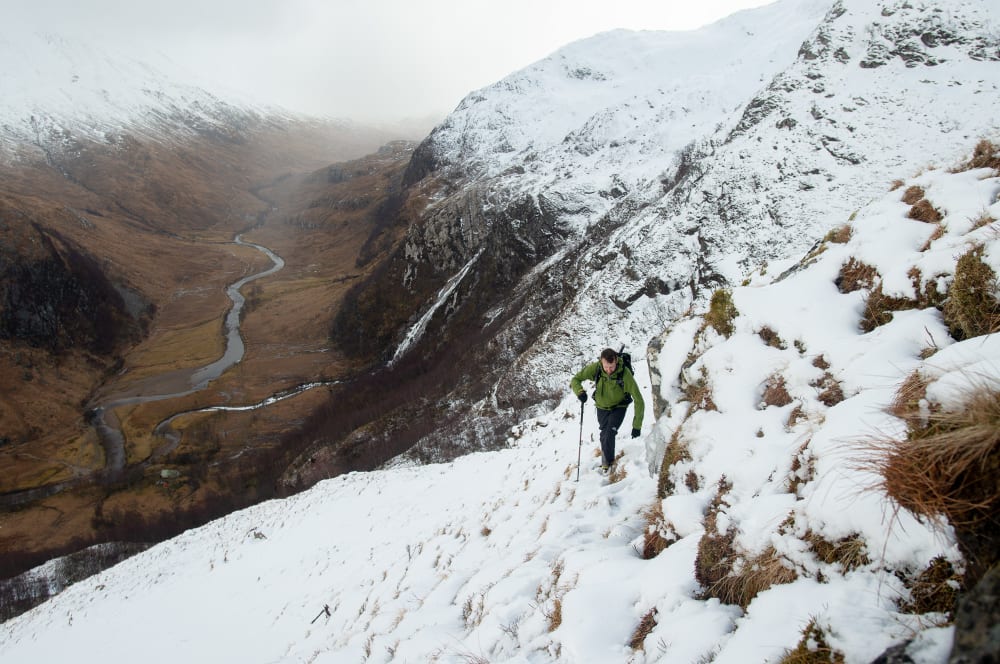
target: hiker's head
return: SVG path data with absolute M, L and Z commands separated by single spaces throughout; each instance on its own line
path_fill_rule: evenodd
M 609 375 L 615 371 L 617 367 L 617 354 L 612 348 L 607 348 L 602 351 L 601 356 L 600 356 L 602 367 L 605 373 Z

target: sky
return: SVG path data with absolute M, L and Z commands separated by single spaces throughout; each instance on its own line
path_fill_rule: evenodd
M 620 0 L 611 4 L 601 0 L 194 0 L 0 0 L 4 21 L 122 46 L 138 55 L 152 48 L 178 65 L 261 101 L 312 114 L 377 121 L 445 116 L 469 92 L 492 83 L 571 42 L 609 29 L 691 30 L 743 9 L 769 4 L 769 0 L 704 0 L 694 3 L 671 0 Z

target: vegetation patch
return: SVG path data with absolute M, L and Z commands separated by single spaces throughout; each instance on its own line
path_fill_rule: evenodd
M 787 651 L 778 664 L 843 664 L 845 660 L 844 655 L 830 647 L 826 639 L 825 631 L 818 624 L 814 618 L 808 624 L 803 631 L 802 636 L 795 648 Z
M 713 294 L 710 301 L 709 311 L 704 315 L 705 324 L 715 328 L 717 332 L 726 337 L 732 336 L 734 329 L 733 322 L 738 313 L 732 298 L 732 292 L 727 289 L 718 289 Z
M 672 494 L 676 488 L 670 477 L 670 470 L 673 465 L 682 461 L 690 461 L 691 457 L 687 445 L 680 440 L 679 429 L 673 432 L 673 434 L 664 451 L 664 456 L 661 462 L 658 480 L 657 496 L 661 500 Z
M 689 401 L 693 410 L 709 410 L 716 411 L 718 409 L 713 399 L 712 389 L 707 376 L 707 370 L 702 366 L 698 379 L 690 381 L 683 377 L 681 387 L 683 396 L 683 400 Z
M 798 490 L 802 484 L 806 483 L 812 480 L 815 475 L 815 462 L 808 449 L 810 441 L 806 441 L 799 449 L 792 461 L 788 478 L 788 489 L 789 493 L 797 494 Z
M 783 376 L 776 373 L 769 377 L 766 382 L 764 388 L 761 401 L 761 408 L 772 406 L 782 407 L 792 403 L 792 398 L 787 389 L 785 380 Z
M 810 530 L 804 538 L 819 560 L 827 564 L 838 564 L 844 573 L 869 565 L 871 561 L 867 553 L 867 547 L 864 540 L 860 534 L 854 534 L 832 542 L 826 539 L 820 534 Z
M 881 284 L 871 290 L 865 300 L 864 313 L 859 327 L 866 333 L 871 332 L 881 326 L 891 322 L 893 312 L 915 308 L 918 304 L 913 300 L 902 297 L 887 296 L 884 292 Z
M 846 244 L 851 238 L 853 234 L 853 229 L 848 223 L 837 228 L 829 230 L 823 239 L 823 242 L 839 244 Z
M 835 283 L 841 293 L 845 294 L 864 289 L 872 289 L 875 285 L 878 275 L 877 270 L 872 266 L 851 257 L 841 268 Z
M 1000 287 L 994 270 L 982 260 L 983 246 L 977 245 L 960 257 L 956 264 L 954 280 L 948 293 L 948 298 L 943 307 L 944 319 L 952 336 L 960 340 L 1000 331 L 1000 304 L 996 295 Z
M 845 396 L 839 382 L 829 372 L 825 372 L 823 377 L 811 385 L 819 390 L 817 399 L 826 406 L 831 407 L 843 401 Z
M 906 189 L 901 199 L 903 203 L 912 206 L 924 199 L 924 191 L 922 187 L 914 185 Z
M 644 643 L 646 638 L 653 630 L 657 624 L 655 607 L 645 614 L 633 633 L 629 644 L 633 651 L 637 651 L 644 650 Z
M 950 171 L 954 173 L 963 172 L 970 170 L 982 168 L 990 168 L 1000 172 L 1000 149 L 990 140 L 984 139 L 979 141 L 975 147 L 971 158 Z
M 646 526 L 643 538 L 643 546 L 640 555 L 645 561 L 656 557 L 664 550 L 677 541 L 677 537 L 667 522 L 662 509 L 662 502 L 658 500 L 644 512 Z
M 899 610 L 904 613 L 916 614 L 935 613 L 942 613 L 952 617 L 959 594 L 964 590 L 964 585 L 961 577 L 956 571 L 950 561 L 939 555 L 932 560 L 924 570 L 914 579 L 903 578 L 904 583 L 910 592 L 910 597 L 899 602 Z
M 939 223 L 943 218 L 941 212 L 936 208 L 926 199 L 922 199 L 912 206 L 908 214 L 908 218 L 926 223 Z
M 757 333 L 767 346 L 782 350 L 786 349 L 787 345 L 773 329 L 768 326 L 763 326 Z

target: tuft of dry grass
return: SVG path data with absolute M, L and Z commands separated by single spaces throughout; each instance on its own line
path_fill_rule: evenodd
M 972 219 L 971 218 L 972 224 L 971 230 L 977 230 L 993 223 L 997 221 L 988 211 L 984 210 L 976 217 Z
M 658 479 L 657 496 L 661 500 L 674 492 L 675 486 L 673 482 L 670 478 L 670 468 L 676 463 L 683 461 L 690 461 L 691 457 L 686 444 L 680 441 L 679 429 L 674 431 L 664 451 L 664 456 L 661 462 Z
M 764 552 L 748 560 L 744 560 L 738 570 L 728 574 L 706 591 L 705 596 L 715 597 L 724 603 L 737 605 L 745 610 L 757 595 L 774 586 L 791 583 L 798 578 L 797 574 L 781 556 L 772 547 L 768 547 Z
M 808 447 L 811 440 L 808 440 L 801 445 L 792 461 L 788 478 L 788 493 L 797 494 L 799 487 L 803 484 L 812 480 L 815 474 L 815 462 L 812 456 L 808 451 Z
M 981 168 L 991 168 L 1000 172 L 1000 149 L 991 140 L 983 139 L 978 142 L 973 151 L 972 157 L 967 161 L 954 168 L 949 172 L 956 173 Z
M 914 205 L 921 200 L 924 199 L 924 189 L 915 185 L 906 189 L 902 197 L 902 202 L 910 206 Z
M 871 561 L 867 554 L 867 547 L 863 538 L 858 534 L 851 535 L 832 542 L 826 539 L 820 534 L 810 530 L 804 538 L 819 560 L 828 564 L 839 564 L 844 573 L 870 564 Z
M 627 475 L 627 471 L 624 464 L 619 463 L 624 456 L 624 451 L 618 451 L 614 460 L 610 471 L 608 475 L 608 483 L 611 484 L 617 483 L 625 479 Z
M 878 272 L 873 266 L 866 264 L 852 257 L 841 267 L 838 277 L 835 281 L 839 291 L 844 294 L 850 293 L 863 289 L 870 289 L 874 287 L 878 277 Z
M 911 208 L 908 214 L 908 218 L 926 223 L 931 223 L 935 224 L 940 222 L 943 218 L 941 212 L 936 208 L 926 199 L 922 199 L 915 203 Z
M 899 189 L 904 186 L 905 182 L 900 179 L 895 179 L 890 185 L 889 192 L 894 191 Z
M 757 333 L 767 346 L 782 350 L 786 349 L 787 345 L 773 329 L 768 326 L 763 326 Z
M 925 252 L 929 250 L 933 242 L 943 237 L 946 233 L 946 229 L 944 225 L 938 222 L 932 234 L 920 249 L 921 252 Z
M 656 557 L 664 550 L 677 541 L 663 514 L 661 500 L 657 501 L 645 511 L 643 516 L 646 524 L 643 540 L 643 547 L 640 553 L 642 559 L 649 560 Z
M 702 366 L 699 378 L 692 381 L 687 380 L 686 376 L 682 375 L 681 380 L 681 387 L 683 395 L 682 400 L 686 400 L 690 402 L 692 411 L 700 409 L 716 411 L 717 407 L 713 399 L 712 388 L 707 376 L 707 370 Z
M 819 380 L 812 383 L 812 386 L 820 390 L 816 398 L 826 406 L 831 407 L 843 401 L 845 396 L 839 382 L 829 372 L 825 372 L 823 377 Z
M 727 289 L 717 289 L 713 294 L 710 301 L 709 310 L 704 317 L 705 324 L 714 328 L 725 337 L 731 336 L 734 331 L 733 322 L 738 313 L 732 298 L 732 292 Z
M 653 630 L 657 626 L 656 615 L 655 607 L 645 614 L 636 628 L 631 637 L 629 644 L 632 650 L 637 651 L 644 650 L 644 643 L 646 638 Z
M 843 664 L 845 660 L 844 655 L 836 651 L 828 645 L 824 631 L 818 624 L 813 618 L 803 630 L 802 637 L 795 648 L 787 651 L 778 664 Z
M 928 382 L 918 370 L 914 370 L 904 380 L 897 391 L 888 409 L 889 413 L 906 421 L 910 430 L 920 428 L 925 420 L 921 406 L 925 398 Z
M 787 389 L 785 380 L 783 376 L 779 374 L 773 374 L 767 380 L 764 387 L 761 399 L 761 408 L 772 406 L 782 407 L 792 403 L 792 398 Z
M 981 259 L 984 249 L 982 245 L 976 245 L 960 257 L 956 263 L 954 279 L 943 307 L 944 320 L 953 336 L 960 340 L 1000 331 L 1000 304 L 996 295 L 1000 289 L 995 271 Z
M 914 579 L 902 579 L 910 592 L 910 597 L 899 602 L 899 612 L 913 614 L 936 613 L 953 614 L 959 594 L 965 589 L 961 577 L 947 559 L 939 556 L 932 560 L 924 570 Z
M 958 543 L 972 570 L 970 583 L 1000 557 L 995 543 L 1000 535 L 1000 454 L 1000 390 L 990 386 L 982 385 L 969 390 L 958 409 L 928 408 L 924 420 L 911 419 L 907 439 L 873 440 L 865 441 L 859 461 L 864 468 L 874 465 L 880 476 L 879 488 L 885 491 L 897 505 L 934 522 L 945 520 L 954 528 Z
M 851 238 L 853 234 L 853 228 L 848 224 L 832 229 L 824 236 L 823 241 L 828 243 L 843 244 L 847 243 Z
M 865 300 L 864 313 L 859 327 L 866 333 L 871 332 L 879 327 L 888 323 L 892 320 L 892 312 L 915 308 L 919 303 L 907 298 L 888 296 L 883 292 L 881 283 L 871 290 Z

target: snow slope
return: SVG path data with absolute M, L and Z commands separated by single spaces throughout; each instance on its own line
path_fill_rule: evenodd
M 984 244 L 984 260 L 1000 273 L 1000 176 L 982 168 L 965 172 L 927 171 L 859 210 L 848 243 L 833 244 L 782 279 L 779 266 L 733 293 L 739 312 L 731 338 L 706 331 L 695 339 L 700 317 L 681 319 L 666 332 L 654 368 L 667 379 L 658 390 L 674 406 L 657 423 L 646 420 L 641 441 L 622 441 L 624 478 L 610 484 L 595 472 L 595 420 L 569 395 L 553 412 L 513 428 L 506 450 L 469 455 L 445 466 L 403 467 L 338 477 L 292 498 L 258 505 L 177 537 L 70 588 L 52 600 L 0 626 L 0 660 L 8 664 L 49 661 L 342 662 L 775 662 L 799 641 L 806 625 L 814 620 L 848 664 L 869 662 L 888 646 L 916 635 L 909 652 L 917 663 L 944 663 L 953 633 L 938 614 L 902 614 L 896 602 L 909 594 L 900 577 L 912 578 L 936 555 L 961 564 L 952 537 L 893 507 L 872 485 L 877 478 L 853 461 L 858 440 L 904 434 L 902 422 L 884 411 L 902 382 L 915 369 L 931 381 L 927 395 L 947 406 L 957 399 L 951 386 L 971 371 L 1000 388 L 1000 339 L 995 335 L 953 343 L 935 309 L 899 311 L 890 322 L 865 335 L 859 328 L 864 292 L 840 294 L 833 283 L 843 263 L 853 255 L 879 269 L 886 293 L 913 296 L 907 274 L 914 265 L 943 286 L 950 282 L 956 258 L 974 244 Z M 771 548 L 795 578 L 758 594 L 745 609 L 703 598 L 692 569 L 705 528 L 728 530 L 747 557 Z M 677 487 L 661 502 L 646 457 L 676 430 L 691 455 L 670 469 Z M 868 555 L 853 569 L 820 560 L 805 538 L 809 531 L 831 541 L 850 536 Z M 704 373 L 718 410 L 690 410 L 673 379 L 690 351 L 695 361 L 685 372 Z M 901 193 L 916 183 L 944 214 L 942 235 L 932 239 L 936 226 L 907 219 Z M 640 557 L 649 509 L 662 508 L 663 518 L 651 523 L 673 543 L 650 561 Z M 794 404 L 762 407 L 762 383 L 775 372 L 784 377 Z M 830 407 L 817 399 L 820 355 L 846 398 Z M 636 651 L 628 645 L 637 626 L 654 609 L 655 624 Z M 787 343 L 783 350 L 765 344 L 758 333 L 767 324 Z M 639 362 L 638 382 L 652 399 L 647 363 Z M 581 432 L 583 461 L 578 483 L 575 465 Z M 717 499 L 723 475 L 731 488 Z M 803 416 L 793 423 L 788 418 L 797 405 Z M 920 359 L 929 344 L 938 352 Z

